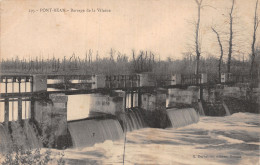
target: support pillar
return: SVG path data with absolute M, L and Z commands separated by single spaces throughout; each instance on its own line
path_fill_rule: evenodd
M 18 120 L 21 121 L 22 119 L 22 99 L 20 98 L 18 98 Z
M 125 90 L 124 94 L 123 105 L 123 109 L 125 113 L 126 110 L 126 102 L 127 96 L 127 92 Z
M 203 87 L 204 86 L 200 85 L 200 100 L 202 103 L 203 99 Z
M 131 110 L 133 107 L 133 94 L 134 94 L 132 90 L 131 92 Z
M 6 76 L 5 79 L 5 93 L 8 93 L 8 80 Z
M 30 113 L 31 117 L 29 117 L 33 120 L 35 120 L 35 101 L 32 97 L 31 100 Z M 26 110 L 25 109 L 25 111 L 26 111 Z
M 31 87 L 31 91 L 35 92 L 42 91 L 47 91 L 47 76 L 43 75 L 34 75 L 32 80 L 30 77 Z
M 5 110 L 4 115 L 5 113 L 4 121 L 7 122 L 9 121 L 9 100 L 7 97 L 5 100 Z
M 59 148 L 60 149 L 67 146 L 69 144 L 65 144 L 64 141 L 67 141 L 67 136 L 68 134 L 67 129 L 68 131 L 67 114 L 67 106 L 68 96 L 67 96 L 64 94 L 50 94 L 49 97 L 53 104 L 51 111 L 50 113 L 45 115 L 51 119 L 48 120 L 52 122 L 48 123 L 52 129 L 52 130 L 51 134 L 53 135 L 55 140 L 53 145 L 54 145 L 55 148 Z
M 141 108 L 142 104 L 142 98 L 141 91 L 142 90 L 138 89 L 138 108 Z

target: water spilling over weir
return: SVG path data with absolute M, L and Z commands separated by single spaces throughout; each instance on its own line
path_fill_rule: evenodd
M 37 132 L 37 130 L 33 123 L 31 123 L 28 121 L 23 121 L 22 123 L 18 122 L 10 122 L 8 126 L 5 124 L 0 124 L 0 151 L 1 153 L 10 151 L 10 149 L 31 149 L 44 147 Z
M 181 127 L 195 123 L 197 123 L 199 121 L 199 117 L 198 113 L 192 108 L 180 109 L 171 108 L 173 109 L 167 109 L 167 114 L 171 122 L 172 126 L 172 127 L 176 128 Z
M 125 119 L 127 131 L 131 131 L 136 130 L 147 127 L 147 124 L 145 123 L 143 114 L 138 110 L 131 110 L 125 114 Z
M 10 146 L 11 140 L 11 139 L 7 126 L 6 126 L 2 124 L 0 124 L 0 152 L 1 152 L 7 151 L 9 144 Z
M 122 128 L 117 120 L 111 119 L 104 119 L 100 120 L 96 119 L 90 119 L 92 120 L 87 120 L 75 121 L 69 122 L 68 127 L 70 133 L 72 138 L 73 143 L 73 147 L 79 148 L 82 147 L 88 146 L 92 146 L 97 143 L 101 143 L 107 140 L 113 140 L 111 141 L 118 140 L 122 138 L 123 138 L 123 132 Z

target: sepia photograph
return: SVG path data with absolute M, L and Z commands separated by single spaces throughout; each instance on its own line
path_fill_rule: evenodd
M 260 165 L 260 28 L 260 0 L 75 0 L 0 0 L 0 164 L 5 165 L 176 165 Z

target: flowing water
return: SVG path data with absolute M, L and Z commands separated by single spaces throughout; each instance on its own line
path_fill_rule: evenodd
M 9 123 L 10 125 L 9 129 L 6 125 L 0 124 L 0 151 L 1 153 L 6 152 L 13 147 L 10 146 L 13 144 L 14 144 L 20 147 L 29 149 L 40 148 L 43 146 L 42 143 L 37 135 L 36 130 L 32 124 L 30 124 L 26 119 L 23 124 L 18 123 L 20 122 L 15 122 Z
M 10 143 L 11 143 L 10 138 L 11 140 L 10 135 L 8 132 L 8 128 L 2 124 L 0 122 L 0 141 L 1 139 L 0 148 L 0 153 L 1 153 L 7 150 Z
M 127 131 L 131 131 L 136 130 L 143 128 L 147 127 L 146 126 L 146 123 L 144 121 L 144 117 L 141 112 L 138 111 L 138 110 L 135 110 L 127 112 L 125 116 L 126 120 L 126 125 Z
M 124 140 L 125 138 L 125 164 L 182 164 L 203 164 L 207 165 L 238 164 L 250 165 L 259 163 L 260 128 L 260 114 L 238 113 L 229 116 L 221 117 L 212 117 L 204 116 L 199 118 L 198 114 L 193 108 L 181 109 L 166 109 L 167 115 L 171 122 L 173 128 L 163 129 L 147 128 L 142 113 L 137 110 L 130 110 L 125 114 L 119 116 L 120 121 L 113 118 L 89 119 L 91 112 L 89 106 L 91 99 L 91 95 L 80 95 L 76 96 L 69 96 L 68 105 L 68 120 L 75 120 L 69 122 L 68 126 L 72 139 L 73 147 L 64 151 L 66 162 L 70 164 L 123 164 Z M 12 143 L 11 138 L 18 139 L 16 143 L 23 144 L 31 148 L 37 148 L 42 146 L 41 142 L 37 139 L 35 128 L 26 121 L 22 127 L 16 123 L 12 123 L 9 129 L 12 129 L 12 136 L 5 125 L 0 124 L 0 152 L 7 149 L 9 145 L 2 145 Z M 123 132 L 124 121 L 127 127 L 127 132 Z M 82 120 L 77 119 L 89 118 Z
M 220 117 L 200 117 L 200 122 L 183 127 L 177 128 L 162 129 L 146 128 L 127 132 L 126 136 L 125 157 L 125 164 L 168 164 L 181 165 L 188 164 L 220 165 L 227 164 L 255 165 L 259 164 L 259 154 L 260 118 L 260 114 L 242 113 L 237 113 L 230 116 Z M 68 164 L 122 164 L 124 147 L 124 138 L 116 141 L 107 140 L 102 143 L 98 143 L 91 147 L 75 148 L 65 150 L 65 156 Z M 81 145 L 80 141 L 77 145 Z
M 87 146 L 92 146 L 97 143 L 101 143 L 105 141 L 106 140 L 111 140 L 113 141 L 118 140 L 123 138 L 123 132 L 122 128 L 117 120 L 112 119 L 108 119 L 102 120 L 93 119 L 91 120 L 86 120 L 69 122 L 68 126 L 72 138 L 73 144 L 74 147 L 79 148 Z
M 197 112 L 192 108 L 179 109 L 173 108 L 171 109 L 167 109 L 167 114 L 170 119 L 172 126 L 172 127 L 176 128 L 185 126 L 193 123 L 197 123 L 199 120 L 199 116 Z

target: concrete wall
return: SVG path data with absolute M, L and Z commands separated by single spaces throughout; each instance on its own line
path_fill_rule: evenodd
M 92 83 L 92 89 L 103 88 L 106 86 L 105 81 L 106 79 L 104 75 L 93 75 L 91 80 L 92 80 L 93 85 Z
M 67 96 L 64 94 L 51 94 L 49 97 L 51 100 L 53 104 L 52 113 L 52 123 L 51 123 L 53 130 L 54 128 L 54 133 L 56 137 L 60 136 L 61 135 L 66 135 L 67 133 L 67 106 L 68 96 Z
M 53 145 L 59 143 L 58 140 L 61 136 L 66 136 L 68 135 L 67 128 L 67 104 L 68 98 L 69 97 L 64 94 L 50 94 L 48 99 L 47 97 L 46 100 L 41 100 L 35 101 L 34 106 L 34 118 L 41 128 L 42 132 L 43 130 L 43 136 L 48 139 L 44 139 L 48 141 L 52 144 L 48 145 Z
M 104 95 L 100 94 L 96 94 L 91 97 L 90 106 L 90 112 L 94 112 L 110 114 L 116 114 L 114 113 L 123 111 L 124 107 L 123 104 L 124 104 L 123 100 L 124 96 L 119 94 L 115 96 Z
M 169 107 L 174 104 L 176 103 L 191 104 L 195 102 L 198 102 L 199 96 L 199 88 L 197 87 L 190 87 L 187 89 L 177 89 L 179 88 L 170 89 L 168 90 L 169 98 Z
M 253 88 L 252 94 L 252 98 L 254 102 L 255 101 L 259 106 L 260 104 L 260 88 Z
M 33 75 L 33 92 L 40 91 L 47 91 L 47 76 L 43 75 Z
M 248 89 L 245 87 L 229 87 L 225 86 L 223 90 L 223 96 L 229 97 L 240 98 L 244 98 L 248 96 Z
M 142 100 L 141 98 L 142 102 L 141 107 L 142 108 L 146 110 L 152 111 L 160 108 L 166 108 L 166 94 L 155 94 L 145 93 L 143 94 L 142 95 Z
M 143 74 L 138 74 L 140 77 L 140 84 L 139 85 L 140 87 L 145 86 L 154 86 L 155 84 L 155 80 L 153 79 L 151 74 L 147 73 L 141 73 Z
M 171 78 L 171 84 L 169 85 L 176 85 L 181 84 L 181 74 L 174 74 L 176 75 L 172 75 Z

